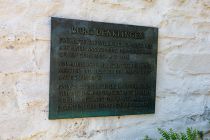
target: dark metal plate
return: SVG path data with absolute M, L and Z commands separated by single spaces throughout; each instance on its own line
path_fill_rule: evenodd
M 156 75 L 157 57 L 157 51 L 158 29 L 153 27 L 148 27 L 128 25 L 117 24 L 78 20 L 58 18 L 52 17 L 51 20 L 51 40 L 50 73 L 49 119 L 70 118 L 101 116 L 113 116 L 155 113 L 155 107 Z

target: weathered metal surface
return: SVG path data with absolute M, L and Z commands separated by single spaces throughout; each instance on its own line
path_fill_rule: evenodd
M 112 116 L 127 115 L 151 113 L 155 112 L 156 71 L 157 61 L 157 51 L 158 29 L 153 27 L 147 27 L 97 22 L 58 18 L 51 18 L 51 40 L 50 73 L 50 92 L 49 115 L 49 119 L 86 117 L 101 116 Z

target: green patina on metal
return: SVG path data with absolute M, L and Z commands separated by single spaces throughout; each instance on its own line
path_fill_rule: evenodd
M 118 24 L 98 22 L 80 20 L 57 18 L 51 17 L 51 44 L 50 67 L 50 84 L 49 107 L 49 119 L 74 118 L 86 117 L 107 116 L 133 115 L 138 114 L 149 114 L 155 112 L 156 77 L 158 29 L 153 27 L 149 27 L 129 25 Z

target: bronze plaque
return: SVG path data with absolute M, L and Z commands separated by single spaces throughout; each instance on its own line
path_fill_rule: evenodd
M 128 25 L 108 23 L 69 19 L 57 18 L 51 17 L 51 45 L 50 68 L 50 82 L 49 119 L 72 118 L 103 116 L 116 116 L 125 115 L 144 114 L 155 113 L 156 78 L 157 54 L 158 29 L 153 27 L 149 27 Z

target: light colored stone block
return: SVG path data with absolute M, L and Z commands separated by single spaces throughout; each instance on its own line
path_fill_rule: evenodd
M 171 54 L 168 59 L 168 64 L 169 70 L 170 70 L 177 73 L 184 73 L 194 75 L 210 74 L 210 54 L 195 54 L 192 53 L 188 54 Z

